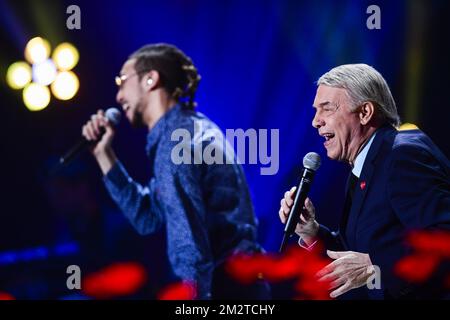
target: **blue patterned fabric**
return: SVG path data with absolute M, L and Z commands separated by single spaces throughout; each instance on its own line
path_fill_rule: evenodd
M 184 109 L 179 104 L 166 113 L 149 132 L 146 149 L 151 170 L 151 178 L 147 186 L 140 185 L 130 177 L 122 164 L 118 161 L 104 177 L 105 184 L 111 196 L 138 232 L 143 235 L 154 232 L 162 227 L 166 227 L 168 256 L 175 274 L 183 279 L 197 281 L 199 299 L 211 298 L 211 288 L 214 268 L 222 262 L 229 255 L 236 252 L 254 252 L 262 250 L 256 241 L 256 221 L 245 176 L 242 167 L 234 162 L 230 164 L 174 164 L 171 158 L 172 150 L 180 141 L 172 141 L 171 136 L 175 129 L 186 129 L 193 138 L 189 141 L 192 157 L 195 152 L 208 146 L 224 151 L 224 157 L 235 159 L 233 148 L 223 147 L 222 141 L 223 135 L 215 124 L 201 113 Z M 212 130 L 221 135 L 222 139 L 211 139 L 206 133 Z M 198 127 L 196 133 L 194 125 Z

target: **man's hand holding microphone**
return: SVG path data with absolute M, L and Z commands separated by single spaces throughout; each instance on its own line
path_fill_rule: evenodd
M 316 274 L 318 281 L 330 281 L 330 290 L 335 290 L 330 293 L 330 298 L 335 298 L 352 289 L 366 285 L 368 280 L 376 271 L 372 263 L 368 254 L 350 251 L 333 251 L 327 250 L 327 254 L 333 261 Z M 303 241 L 306 244 L 307 248 L 313 246 L 316 241 L 319 228 L 319 224 L 315 219 L 315 209 L 313 204 L 309 198 L 305 199 L 304 206 L 301 211 L 297 226 L 296 224 L 295 232 Z M 284 198 L 281 201 L 279 216 L 282 223 L 285 224 L 288 218 L 294 202 L 296 187 L 292 187 L 291 190 L 285 192 Z
M 112 142 L 115 135 L 115 130 L 114 125 L 117 125 L 120 120 L 120 112 L 116 109 L 111 108 L 106 111 L 106 115 L 103 110 L 98 110 L 97 113 L 92 115 L 90 120 L 82 127 L 82 136 L 91 143 L 90 150 L 96 159 L 103 173 L 106 174 L 113 166 L 117 160 L 117 158 L 112 148 Z M 108 114 L 108 112 L 112 113 L 114 114 Z M 110 110 L 116 110 L 111 112 Z
M 313 204 L 309 198 L 306 198 L 303 209 L 300 215 L 299 222 L 296 226 L 295 232 L 303 241 L 307 246 L 311 246 L 314 242 L 319 229 L 319 225 L 315 218 L 315 209 Z M 285 224 L 288 218 L 291 209 L 294 202 L 296 187 L 292 187 L 291 190 L 285 192 L 284 197 L 281 201 L 281 206 L 279 212 L 279 216 L 282 223 Z

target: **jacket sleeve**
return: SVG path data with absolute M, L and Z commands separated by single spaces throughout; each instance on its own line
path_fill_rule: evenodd
M 179 272 L 190 278 L 185 280 L 195 280 L 197 287 L 197 294 L 200 299 L 210 299 L 214 262 L 208 232 L 208 219 L 203 197 L 203 192 L 201 186 L 201 173 L 198 165 L 181 164 L 171 168 L 172 172 L 164 177 L 166 182 L 164 189 L 164 210 L 167 216 L 167 228 L 168 232 L 172 233 L 171 239 L 180 239 L 175 243 L 168 243 L 169 251 L 175 253 L 180 260 L 177 266 Z M 182 252 L 183 254 L 176 254 Z
M 131 178 L 121 163 L 118 160 L 108 173 L 103 178 L 105 185 L 111 197 L 139 234 L 143 235 L 152 233 L 157 231 L 162 226 L 163 217 L 159 210 L 157 202 L 155 198 L 154 185 L 154 181 L 151 180 L 148 187 L 144 187 Z
M 450 230 L 450 185 L 447 164 L 437 160 L 426 148 L 414 145 L 402 145 L 393 149 L 390 162 L 387 168 L 387 195 L 394 213 L 407 230 Z M 437 278 L 431 279 L 420 286 L 406 281 L 394 273 L 394 266 L 403 258 L 412 253 L 408 246 L 400 247 L 393 246 L 391 255 L 392 259 L 387 260 L 381 258 L 381 252 L 370 252 L 372 262 L 380 267 L 382 278 L 386 279 L 385 283 L 389 283 L 388 292 L 392 297 L 397 298 L 412 296 L 432 297 L 436 294 L 425 288 L 429 286 L 437 288 L 441 285 L 442 281 Z
M 335 251 L 342 251 L 346 250 L 341 240 L 341 238 L 339 232 L 336 232 L 332 231 L 325 226 L 320 224 L 317 236 L 319 240 L 325 247 L 325 249 Z
M 393 150 L 392 160 L 388 174 L 389 179 L 387 186 L 387 190 L 391 205 L 395 213 L 402 223 L 409 229 L 443 229 L 450 230 L 450 183 L 447 168 L 443 168 L 443 164 L 439 163 L 426 149 L 410 145 L 403 145 Z

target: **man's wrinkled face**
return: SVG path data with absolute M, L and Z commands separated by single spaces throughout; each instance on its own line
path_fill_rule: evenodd
M 116 100 L 122 107 L 128 119 L 133 126 L 138 127 L 146 125 L 142 121 L 143 114 L 146 104 L 146 96 L 139 77 L 134 67 L 135 61 L 134 59 L 125 61 L 119 76 L 123 79 L 118 89 Z
M 312 124 L 317 129 L 319 133 L 325 140 L 324 145 L 327 151 L 327 156 L 332 159 L 349 162 L 353 162 L 361 144 L 361 125 L 358 112 L 351 112 L 352 103 L 350 98 L 347 93 L 346 89 L 319 85 L 313 105 L 316 111 Z

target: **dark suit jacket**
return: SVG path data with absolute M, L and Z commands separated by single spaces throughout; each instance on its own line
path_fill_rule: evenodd
M 381 271 L 382 290 L 365 290 L 369 298 L 433 298 L 435 294 L 414 287 L 393 274 L 393 267 L 398 260 L 410 253 L 410 248 L 404 244 L 405 236 L 411 230 L 436 229 L 450 230 L 450 164 L 448 159 L 426 135 L 418 130 L 398 131 L 389 125 L 379 128 L 365 160 L 362 171 L 354 192 L 352 206 L 345 224 L 341 223 L 340 232 L 332 232 L 324 226 L 320 227 L 319 235 L 328 249 L 342 251 L 352 251 L 368 253 L 373 264 L 379 266 Z

